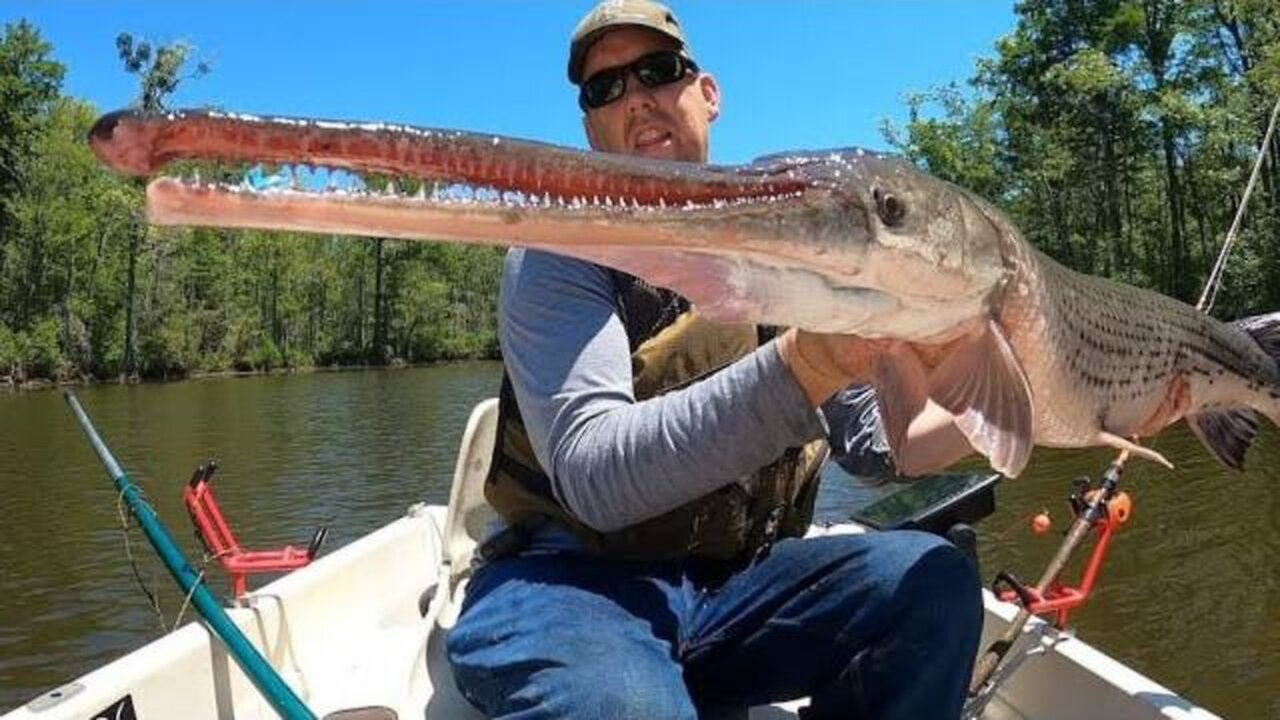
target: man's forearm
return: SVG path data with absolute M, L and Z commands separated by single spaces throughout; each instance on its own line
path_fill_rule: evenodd
M 607 532 L 660 514 L 733 481 L 745 478 L 788 447 L 821 435 L 822 420 L 771 343 L 706 380 L 643 402 L 633 402 L 629 343 L 614 306 L 614 290 L 609 276 L 589 264 L 530 251 L 514 251 L 509 259 L 503 286 L 501 338 L 509 372 L 536 455 L 550 475 L 561 503 L 587 524 Z
M 564 503 L 585 522 L 602 531 L 614 530 L 652 517 L 746 477 L 790 447 L 820 436 L 824 429 L 816 412 L 809 408 L 804 397 L 772 343 L 699 383 L 643 402 L 620 405 L 589 418 L 559 444 L 554 456 L 556 486 Z

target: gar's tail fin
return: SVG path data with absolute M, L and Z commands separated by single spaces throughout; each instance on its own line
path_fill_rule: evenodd
M 1280 368 L 1280 312 L 1267 313 L 1237 320 L 1235 324 L 1246 332 Z M 1268 417 L 1276 426 L 1280 427 L 1280 381 L 1269 388 L 1270 404 L 1266 407 L 1256 408 Z
M 1258 423 L 1254 410 L 1241 407 L 1234 407 L 1198 413 L 1187 417 L 1188 426 L 1214 456 L 1227 466 L 1238 471 L 1243 471 L 1245 455 L 1257 435 Z M 1270 358 L 1280 366 L 1280 312 L 1239 319 L 1232 324 L 1248 334 Z M 1280 385 L 1270 388 L 1271 401 L 1267 407 L 1254 406 L 1280 427 Z
M 1248 333 L 1258 344 L 1267 355 L 1280 364 L 1280 311 L 1236 320 L 1233 324 Z

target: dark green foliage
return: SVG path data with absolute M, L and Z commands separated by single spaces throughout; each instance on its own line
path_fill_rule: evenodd
M 29 23 L 6 24 L 4 36 L 0 40 L 0 198 L 8 198 L 22 180 L 26 162 L 39 135 L 49 107 L 59 95 L 64 71 L 63 66 L 50 58 L 51 47 Z
M 1076 269 L 1154 288 L 1188 302 L 1196 302 L 1242 194 L 1273 103 L 1280 94 L 1280 5 L 1271 0 L 1100 0 L 1024 0 L 1016 5 L 1017 27 L 997 43 L 994 55 L 979 61 L 967 92 L 953 86 L 911 98 L 907 126 L 885 128 L 890 142 L 932 172 L 970 188 L 1005 207 L 1031 242 Z M 1278 136 L 1266 150 L 1269 159 L 1213 311 L 1230 317 L 1280 308 L 1280 142 Z
M 183 80 L 200 77 L 208 72 L 209 66 L 201 60 L 189 77 L 181 75 L 193 49 L 183 41 L 157 47 L 153 54 L 151 44 L 145 40 L 136 42 L 130 34 L 122 33 L 116 37 L 117 53 L 126 71 L 137 76 L 139 83 L 138 107 L 147 112 L 157 112 L 163 109 L 166 98 L 175 91 Z M 134 232 L 129 235 L 125 288 L 124 351 L 123 376 L 136 379 L 140 370 L 145 374 L 167 376 L 172 371 L 184 366 L 179 357 L 149 357 L 139 364 L 137 322 L 138 258 L 148 249 L 149 233 L 139 215 L 135 213 Z M 133 182 L 141 187 L 141 180 Z M 149 342 L 154 351 L 154 343 Z
M 83 141 L 99 110 L 60 94 L 62 67 L 48 57 L 52 50 L 29 24 L 8 25 L 0 47 L 0 162 L 21 172 L 0 177 L 1 224 L 0 247 L 0 383 L 10 380 L 141 377 L 170 378 L 222 370 L 262 371 L 315 366 L 416 362 L 496 356 L 496 299 L 502 251 L 398 241 L 146 226 L 141 184 L 105 171 Z M 179 44 L 156 49 L 122 34 L 116 45 L 127 71 L 139 75 L 139 105 L 157 110 L 183 79 L 204 73 L 181 74 L 190 49 Z M 379 258 L 381 263 L 381 296 L 375 299 Z
M 22 190 L 29 184 L 33 160 L 46 127 L 52 105 L 59 96 L 64 68 L 50 57 L 51 48 L 28 22 L 6 25 L 0 43 L 0 278 L 4 277 L 22 251 L 15 246 L 15 206 Z M 0 326 L 28 325 L 29 318 L 14 317 L 20 310 L 20 288 L 0 280 Z M 4 348 L 0 346 L 0 367 L 4 361 Z

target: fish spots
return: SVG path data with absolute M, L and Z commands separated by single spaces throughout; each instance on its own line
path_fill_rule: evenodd
M 1055 361 L 1068 380 L 1098 404 L 1116 410 L 1125 403 L 1144 403 L 1166 395 L 1173 378 L 1196 379 L 1200 387 L 1248 387 L 1251 393 L 1280 392 L 1280 382 L 1270 391 L 1261 366 L 1242 334 L 1175 301 L 1098 279 L 1076 275 L 1048 263 L 1042 269 L 1044 292 L 1042 306 L 1044 332 L 1058 350 Z
M 1066 344 L 1071 348 L 1066 357 L 1066 364 L 1071 376 L 1079 386 L 1090 389 L 1096 397 L 1104 397 L 1113 402 L 1133 399 L 1145 393 L 1156 377 L 1155 368 L 1151 368 L 1143 375 L 1137 362 L 1143 354 L 1143 339 L 1136 334 L 1117 306 L 1105 297 L 1096 297 L 1086 301 L 1084 292 L 1066 292 L 1055 303 L 1054 314 Z

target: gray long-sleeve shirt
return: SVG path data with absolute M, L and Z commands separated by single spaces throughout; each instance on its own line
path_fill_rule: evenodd
M 821 436 L 826 428 L 821 414 L 810 407 L 806 397 L 771 342 L 705 380 L 642 402 L 635 402 L 628 338 L 617 310 L 613 276 L 593 264 L 538 251 L 514 249 L 507 256 L 501 292 L 499 336 L 508 373 L 537 459 L 550 477 L 558 500 L 584 523 L 602 532 L 612 531 L 661 514 L 731 482 L 742 480 L 789 448 Z M 844 413 L 854 420 L 838 430 L 837 453 L 852 446 L 867 448 L 874 463 L 877 452 L 861 439 L 860 412 Z

